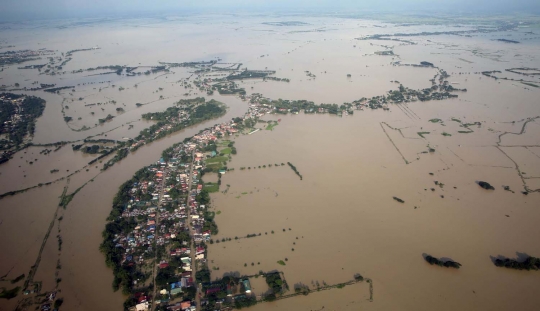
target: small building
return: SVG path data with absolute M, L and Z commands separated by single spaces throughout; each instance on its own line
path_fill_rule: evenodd
M 191 308 L 191 302 L 189 301 L 184 301 L 183 303 L 182 301 L 180 305 L 181 309 L 182 310 L 186 310 Z
M 243 281 L 242 279 L 242 283 L 244 287 L 246 293 L 249 294 L 251 293 L 251 288 L 250 283 L 248 279 L 244 279 Z
M 144 303 L 137 304 L 135 307 L 136 311 L 148 311 L 149 309 L 149 304 L 148 302 L 144 302 Z

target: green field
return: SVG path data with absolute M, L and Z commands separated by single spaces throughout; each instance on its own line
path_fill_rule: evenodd
M 266 130 L 273 130 L 274 127 L 278 125 L 278 123 L 276 122 L 272 123 L 269 123 L 266 128 Z
M 217 163 L 212 163 L 207 165 L 207 168 L 211 169 L 212 171 L 216 172 L 222 168 L 223 166 L 221 162 L 215 162 Z
M 232 142 L 229 140 L 221 140 L 223 141 L 219 141 L 217 145 L 220 146 L 228 146 L 229 142 L 230 143 Z
M 210 193 L 219 192 L 219 185 L 216 183 L 211 183 L 209 182 L 204 184 L 203 189 L 207 190 Z
M 225 155 L 231 154 L 232 150 L 231 148 L 226 148 L 224 149 L 219 151 L 219 153 L 221 153 Z
M 216 156 L 218 157 L 211 158 L 206 160 L 206 163 L 209 164 L 213 164 L 217 163 L 226 162 L 228 161 L 228 157 L 222 156 Z

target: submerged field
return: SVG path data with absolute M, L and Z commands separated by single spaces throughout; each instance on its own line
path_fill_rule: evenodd
M 338 104 L 385 94 L 401 85 L 415 90 L 432 87 L 430 80 L 443 68 L 449 75 L 447 83 L 460 90 L 457 98 L 387 105 L 390 110 L 355 110 L 353 115 L 307 114 L 272 114 L 261 118 L 272 123 L 256 123 L 257 133 L 231 135 L 235 150 L 223 143 L 219 155 L 208 162 L 209 166 L 235 168 L 223 175 L 218 192 L 216 176 L 206 177 L 220 233 L 214 239 L 231 238 L 230 242 L 208 245 L 208 265 L 214 279 L 230 272 L 250 275 L 261 271 L 282 270 L 289 284 L 304 284 L 315 290 L 318 283 L 334 284 L 349 281 L 357 273 L 373 280 L 374 300 L 370 302 L 367 282 L 258 305 L 252 310 L 431 310 L 506 310 L 511 309 L 534 310 L 540 302 L 535 290 L 540 283 L 539 272 L 500 269 L 491 261 L 499 256 L 517 258 L 522 253 L 540 257 L 537 221 L 540 217 L 540 111 L 538 101 L 540 80 L 539 37 L 526 28 L 455 35 L 446 32 L 477 29 L 475 25 L 464 21 L 425 24 L 409 18 L 410 25 L 368 19 L 296 16 L 302 23 L 275 24 L 277 17 L 194 16 L 177 20 L 129 19 L 119 22 L 95 23 L 91 26 L 41 25 L 33 29 L 21 24 L 0 34 L 2 45 L 14 45 L 16 50 L 48 48 L 58 57 L 71 49 L 99 47 L 76 53 L 57 76 L 32 69 L 18 69 L 19 65 L 4 66 L 0 76 L 4 91 L 35 95 L 48 101 L 42 117 L 38 119 L 32 146 L 14 153 L 11 160 L 0 165 L 0 193 L 35 188 L 0 199 L 0 247 L 5 250 L 0 256 L 0 289 L 22 286 L 26 279 L 10 282 L 35 267 L 32 283 L 40 284 L 42 292 L 60 290 L 65 310 L 121 310 L 124 297 L 111 289 L 112 276 L 98 247 L 116 189 L 139 168 L 159 160 L 162 150 L 210 126 L 245 114 L 249 104 L 238 96 L 212 93 L 194 84 L 195 77 L 209 81 L 225 74 L 219 70 L 202 73 L 193 68 L 170 67 L 167 72 L 143 73 L 163 62 L 191 62 L 217 60 L 225 66 L 274 71 L 273 77 L 290 81 L 243 79 L 235 81 L 249 96 L 258 93 L 270 99 L 310 100 L 316 103 Z M 100 169 L 113 155 L 90 165 L 97 156 L 76 151 L 71 147 L 87 138 L 126 141 L 156 122 L 141 119 L 141 114 L 162 111 L 181 99 L 201 96 L 227 104 L 227 115 L 182 130 L 139 148 L 105 171 Z M 80 69 L 114 65 L 139 67 L 141 75 L 111 74 L 106 70 L 76 72 Z M 425 254 L 452 259 L 464 265 L 457 271 L 430 265 L 422 258 Z M 34 87 L 34 81 L 72 87 L 55 94 L 21 89 Z M 13 310 L 25 297 L 21 293 L 13 300 L 0 299 L 0 310 Z M 258 296 L 264 292 L 264 283 L 253 281 L 253 290 Z M 392 40 L 358 39 L 385 33 Z M 495 40 L 508 36 L 522 43 L 514 45 Z M 77 193 L 65 208 L 61 207 L 65 194 Z M 496 190 L 483 190 L 476 182 L 488 181 Z M 48 63 L 45 58 L 23 63 L 26 65 Z M 416 34 L 429 31 L 431 35 L 391 36 L 399 33 Z M 439 68 L 411 66 L 426 61 Z M 54 152 L 53 143 L 68 142 Z M 233 239 L 261 233 L 254 238 Z M 380 51 L 392 51 L 392 55 L 381 55 Z M 287 163 L 296 167 L 301 179 Z

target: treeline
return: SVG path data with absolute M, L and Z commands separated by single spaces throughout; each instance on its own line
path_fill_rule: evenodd
M 289 162 L 287 162 L 287 163 L 295 173 L 299 176 L 302 181 L 303 179 L 303 177 L 302 176 L 294 165 Z
M 437 265 L 443 267 L 443 266 L 449 268 L 449 267 L 459 269 L 462 265 L 459 263 L 451 260 L 443 261 L 437 258 L 430 256 L 432 255 L 427 255 L 426 257 L 425 255 L 425 260 L 431 265 Z
M 87 48 L 83 49 L 78 49 L 67 51 L 65 55 L 67 56 L 65 57 L 70 56 L 74 53 L 84 51 L 88 51 L 96 49 L 100 49 L 98 48 Z
M 341 107 L 336 104 L 324 104 L 316 105 L 313 101 L 303 100 L 286 100 L 279 99 L 267 103 L 272 105 L 276 108 L 278 113 L 283 113 L 279 109 L 284 109 L 288 110 L 292 113 L 303 111 L 307 113 L 314 112 L 320 108 L 323 108 L 331 114 L 338 114 L 339 111 L 346 108 L 345 106 Z M 262 103 L 266 103 L 264 100 Z
M 165 65 L 167 65 L 171 67 L 198 67 L 200 66 L 205 67 L 209 67 L 217 63 L 217 61 L 216 60 L 212 60 L 210 61 L 192 62 L 174 63 L 160 62 L 160 64 Z
M 118 149 L 114 148 L 112 149 L 107 151 L 98 157 L 92 160 L 87 164 L 90 165 L 91 165 L 98 161 L 107 156 Z
M 112 159 L 105 163 L 102 169 L 102 170 L 106 170 L 117 162 L 128 156 L 129 151 L 128 148 L 121 148 L 123 149 L 118 149 L 116 154 Z
M 495 259 L 494 264 L 498 267 L 502 267 L 520 270 L 539 270 L 540 268 L 540 259 L 535 257 L 530 256 L 525 259 L 525 261 L 520 262 L 514 259 L 507 258 L 503 259 Z
M 66 86 L 62 87 L 58 87 L 46 89 L 43 91 L 47 92 L 52 93 L 57 93 L 61 90 L 66 89 L 71 89 L 75 87 L 73 86 Z
M 269 300 L 275 299 L 277 293 L 278 294 L 282 293 L 284 281 L 283 281 L 279 272 L 274 272 L 276 273 L 268 273 L 263 276 L 265 276 L 265 280 L 268 285 L 272 290 L 272 294 L 267 295 L 265 298 Z
M 245 70 L 238 74 L 230 75 L 225 78 L 228 80 L 235 80 L 259 78 L 264 78 L 271 74 L 275 73 L 275 71 L 259 71 Z
M 185 108 L 179 107 L 170 107 L 165 110 L 165 111 L 161 112 L 157 112 L 142 114 L 142 118 L 146 120 L 165 121 L 170 119 L 174 117 L 178 117 L 180 112 L 185 110 Z
M 286 78 L 281 78 L 266 76 L 268 77 L 263 78 L 263 82 L 265 80 L 280 81 L 281 83 L 281 81 L 286 82 L 290 82 L 290 79 Z
M 197 98 L 189 99 L 182 99 L 177 102 L 176 105 L 193 105 L 202 104 L 205 102 L 205 98 L 203 97 L 195 97 Z
M 98 122 L 101 124 L 105 123 L 105 122 L 113 119 L 115 117 L 110 114 L 109 114 L 105 117 L 107 118 L 99 119 L 98 118 Z

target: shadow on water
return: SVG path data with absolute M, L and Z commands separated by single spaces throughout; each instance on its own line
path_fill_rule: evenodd
M 531 256 L 526 253 L 522 252 L 516 252 L 516 256 L 515 260 L 519 262 L 523 262 Z M 493 264 L 494 263 L 495 265 L 496 261 L 496 260 L 500 260 L 511 259 L 511 258 L 501 255 L 496 255 L 498 256 L 489 256 Z
M 223 274 L 223 277 L 229 277 L 240 278 L 241 276 L 240 272 L 238 271 L 230 271 L 232 272 L 227 272 Z

